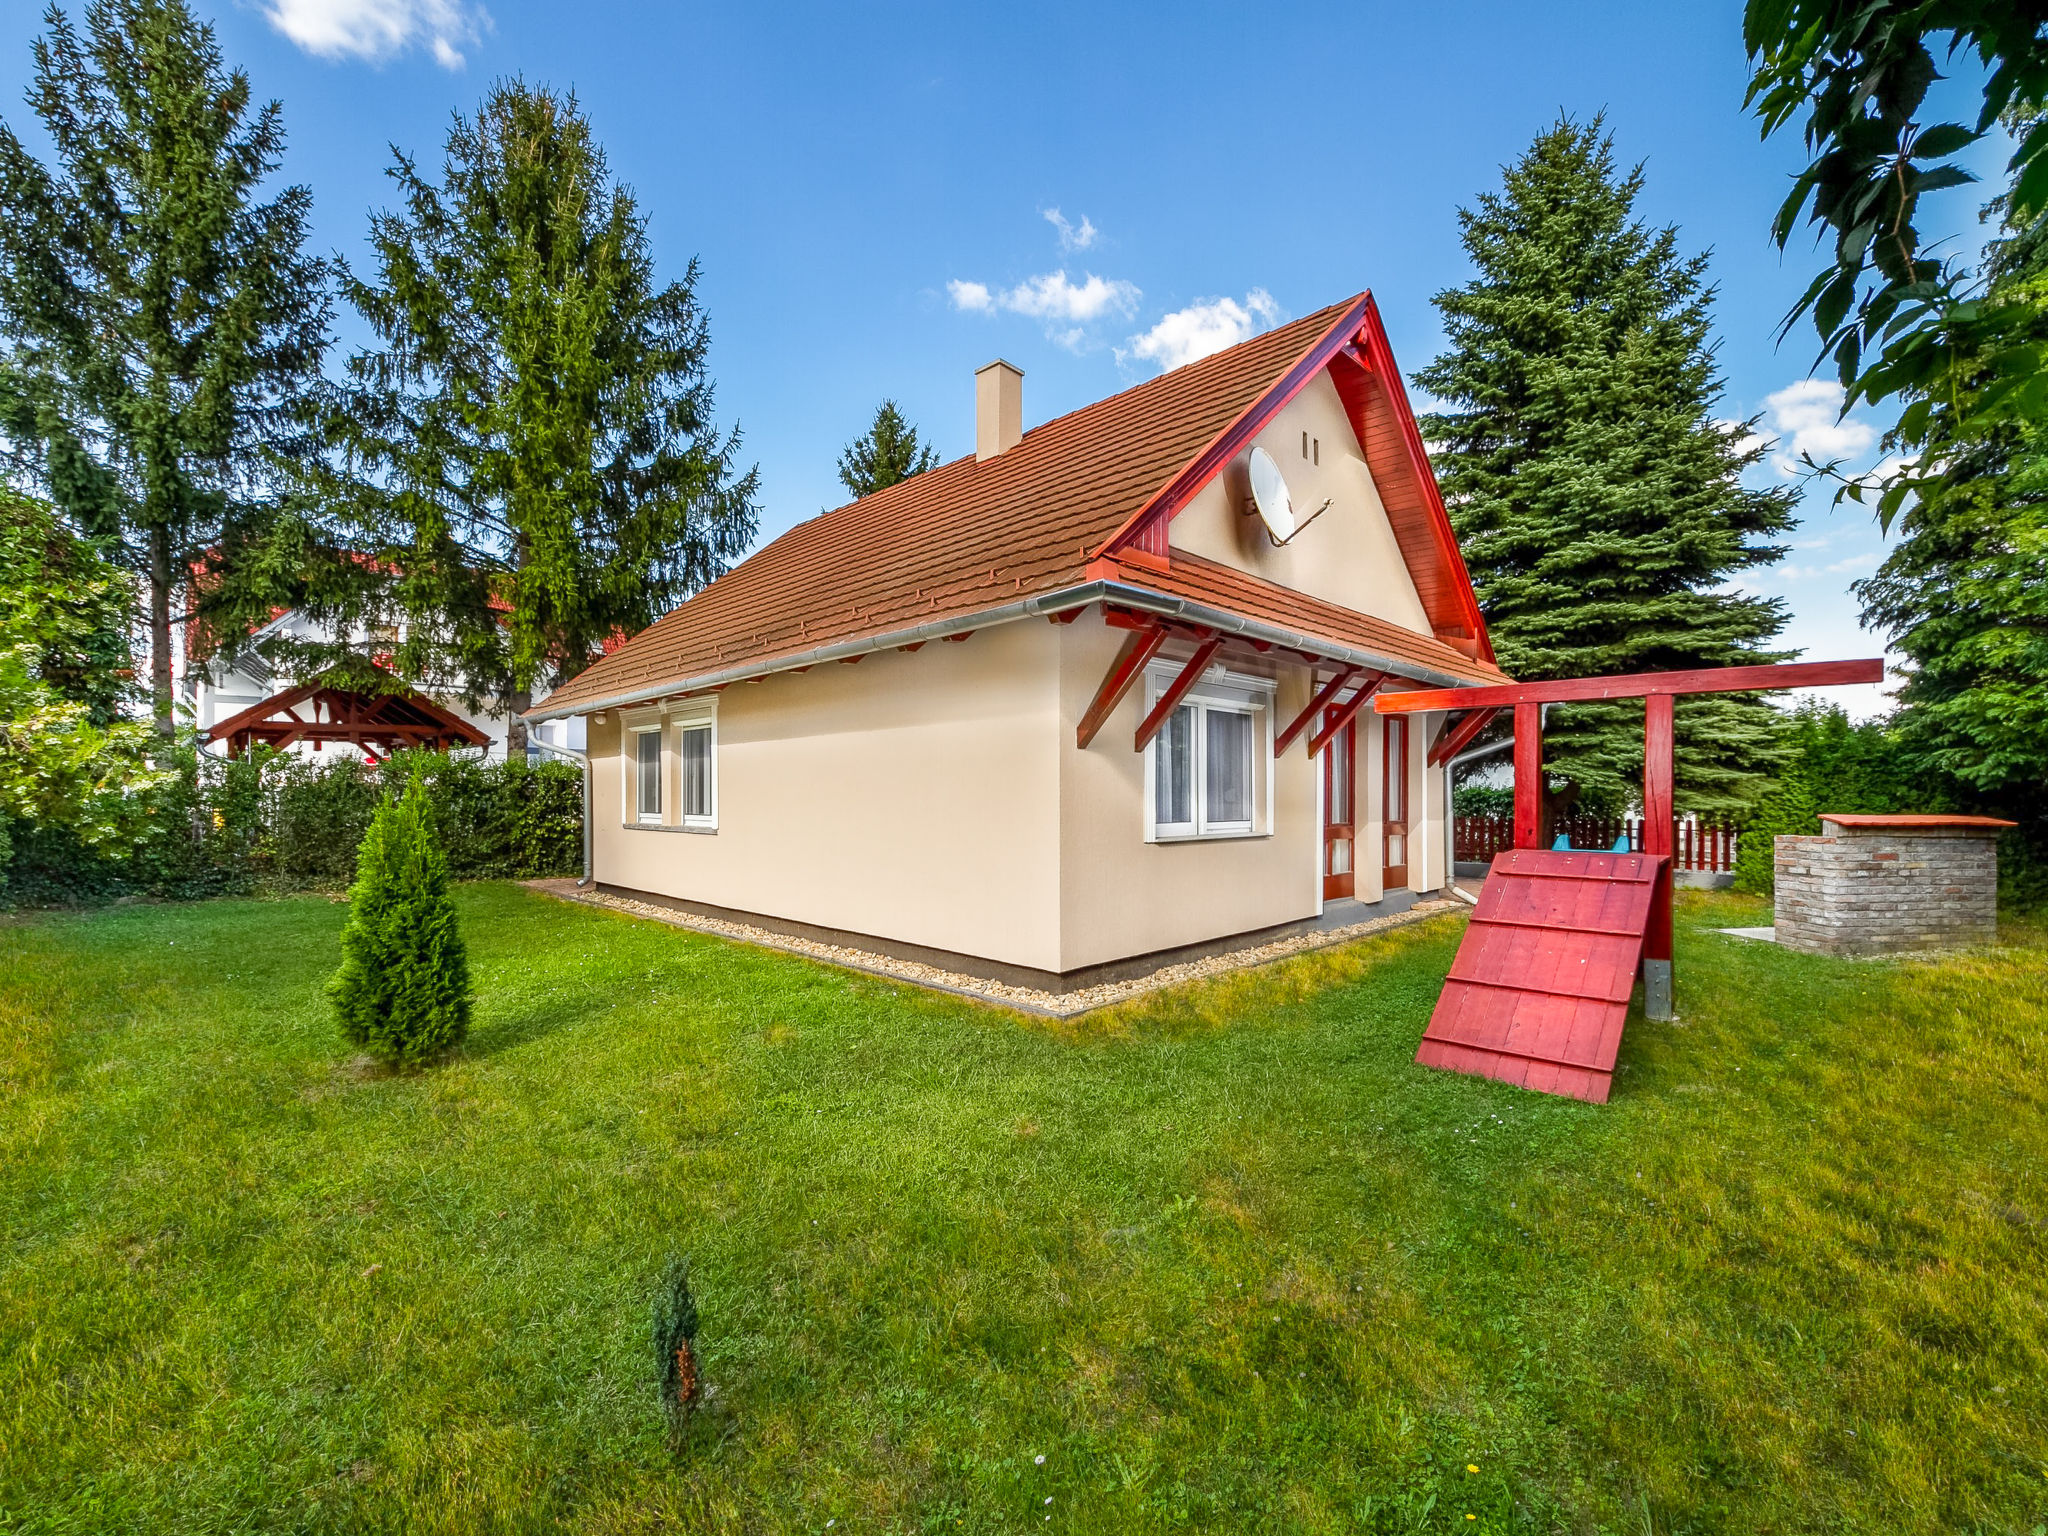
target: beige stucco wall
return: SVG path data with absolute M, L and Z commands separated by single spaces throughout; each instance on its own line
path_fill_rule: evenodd
M 1060 766 L 1062 970 L 1067 970 L 1313 916 L 1319 911 L 1321 827 L 1317 773 L 1300 740 L 1276 763 L 1270 753 L 1272 722 L 1266 722 L 1257 756 L 1261 772 L 1272 774 L 1271 833 L 1226 839 L 1146 843 L 1144 757 L 1132 747 L 1144 710 L 1141 689 L 1129 693 L 1086 752 L 1076 748 L 1074 731 L 1126 636 L 1092 612 L 1062 630 Z M 1267 664 L 1262 670 L 1277 681 L 1275 713 L 1282 725 L 1307 702 L 1306 667 Z
M 1044 969 L 1060 968 L 1059 785 L 1060 630 L 1039 619 L 985 630 L 962 642 L 935 642 L 914 653 L 888 652 L 731 687 L 718 697 L 718 826 L 715 834 L 622 827 L 619 710 L 592 724 L 594 864 L 600 882 Z M 674 736 L 665 750 L 669 805 L 674 805 Z
M 1254 440 L 1276 460 L 1287 482 L 1297 516 L 1304 519 L 1328 496 L 1334 504 L 1284 548 L 1273 548 L 1259 518 L 1242 514 L 1251 497 L 1243 454 L 1173 518 L 1169 544 L 1286 586 L 1429 635 L 1430 625 L 1335 387 L 1324 372 L 1300 392 Z M 1320 442 L 1320 464 L 1302 456 L 1302 433 Z
M 1131 745 L 1145 706 L 1142 688 L 1129 694 L 1086 752 L 1075 746 L 1075 727 L 1126 637 L 1092 610 L 1067 626 L 1027 619 L 947 642 L 733 686 L 717 698 L 717 831 L 697 832 L 623 826 L 622 730 L 659 714 L 614 709 L 590 724 L 595 874 L 603 883 L 1059 973 L 1310 917 L 1321 908 L 1321 769 L 1300 738 L 1275 762 L 1270 735 L 1307 701 L 1307 667 L 1283 660 L 1232 663 L 1241 674 L 1258 668 L 1277 685 L 1258 751 L 1260 832 L 1241 838 L 1146 842 L 1144 756 Z M 1442 771 L 1423 766 L 1424 745 L 1442 717 L 1418 718 L 1410 761 L 1410 888 L 1432 890 L 1444 882 Z M 1369 902 L 1382 897 L 1380 720 L 1368 712 L 1359 717 L 1361 827 L 1356 848 L 1357 896 Z M 674 822 L 678 782 L 674 731 L 664 732 L 664 801 Z

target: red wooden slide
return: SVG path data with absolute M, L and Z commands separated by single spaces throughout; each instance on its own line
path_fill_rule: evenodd
M 1418 1053 L 1419 1062 L 1595 1102 L 1606 1102 L 1635 974 L 1644 977 L 1644 1016 L 1657 1021 L 1673 1018 L 1670 855 L 1673 851 L 1675 700 L 1678 695 L 1879 682 L 1884 674 L 1880 659 L 1844 662 L 1785 663 L 1374 695 L 1373 707 L 1380 715 L 1451 711 L 1428 757 L 1432 765 L 1448 761 L 1502 709 L 1513 709 L 1515 848 L 1496 857 Z M 1543 793 L 1542 710 L 1547 703 L 1644 698 L 1643 851 L 1614 853 L 1539 850 Z
M 1629 1001 L 1667 859 L 1656 855 L 1516 849 L 1497 855 L 1418 1052 L 1418 1062 L 1599 1103 L 1607 1100 Z

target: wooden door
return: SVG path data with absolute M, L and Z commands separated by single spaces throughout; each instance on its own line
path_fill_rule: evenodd
M 1383 801 L 1384 889 L 1391 890 L 1405 888 L 1409 881 L 1409 791 L 1408 754 L 1409 720 L 1403 715 L 1389 715 L 1383 718 L 1383 760 L 1382 769 Z
M 1323 866 L 1323 893 L 1325 900 L 1355 896 L 1355 829 L 1356 781 L 1355 721 L 1346 723 L 1326 745 L 1323 755 L 1324 791 Z

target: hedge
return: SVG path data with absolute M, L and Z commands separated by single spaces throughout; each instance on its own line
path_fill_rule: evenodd
M 481 761 L 473 756 L 424 751 L 401 753 L 376 768 L 353 758 L 324 762 L 259 750 L 249 758 L 226 760 L 184 745 L 177 752 L 177 776 L 138 806 L 138 834 L 120 848 L 91 850 L 64 832 L 17 823 L 0 899 L 12 906 L 57 905 L 143 895 L 175 899 L 265 891 L 343 888 L 354 878 L 357 849 L 388 782 L 400 788 L 417 775 L 429 794 L 453 878 L 529 878 L 581 872 L 582 774 L 563 762 Z

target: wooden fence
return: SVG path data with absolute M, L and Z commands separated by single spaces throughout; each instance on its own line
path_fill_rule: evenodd
M 1726 827 L 1685 817 L 1675 824 L 1676 869 L 1727 873 L 1733 869 L 1738 834 Z M 1513 847 L 1513 816 L 1459 816 L 1454 818 L 1455 859 L 1462 862 L 1490 862 L 1494 855 Z M 1625 832 L 1633 849 L 1640 849 L 1643 823 L 1640 819 L 1573 817 L 1557 825 L 1555 834 L 1567 834 L 1573 848 L 1609 850 Z

